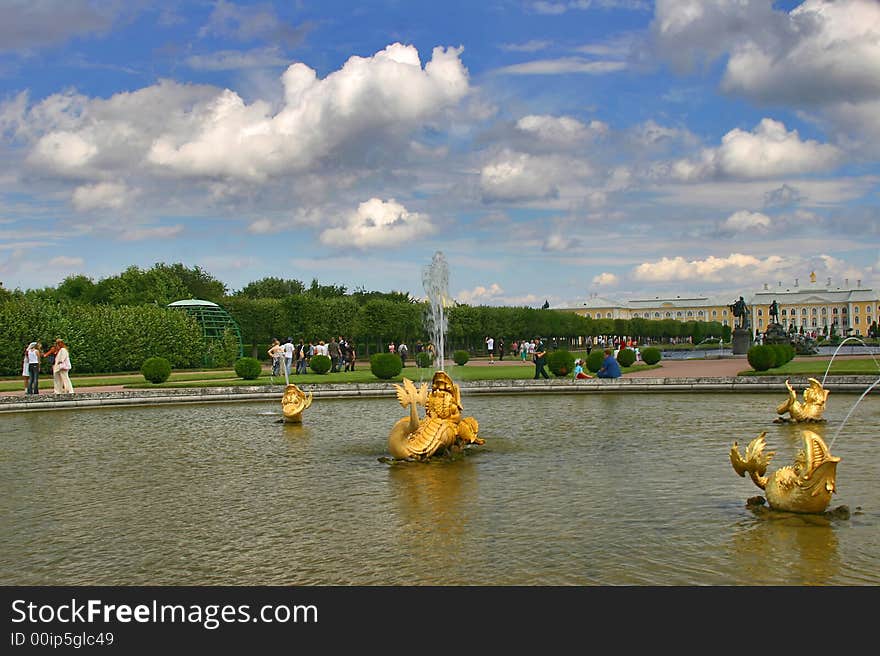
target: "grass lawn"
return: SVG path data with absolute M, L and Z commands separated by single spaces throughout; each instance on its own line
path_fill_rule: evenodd
M 231 369 L 219 370 L 190 370 L 173 372 L 168 382 L 157 385 L 147 382 L 139 372 L 115 374 L 94 374 L 72 375 L 71 379 L 75 389 L 113 385 L 121 385 L 128 389 L 146 389 L 196 387 L 277 385 L 285 384 L 283 376 L 270 377 L 265 371 L 257 380 L 243 380 Z M 451 365 L 446 372 L 456 381 L 532 379 L 534 375 L 534 365 L 530 362 L 513 365 L 485 366 Z M 382 382 L 372 374 L 367 363 L 363 363 L 355 372 L 291 375 L 290 381 L 299 385 L 343 383 L 373 383 Z M 825 375 L 830 358 L 815 359 L 811 358 L 792 361 L 779 368 L 760 373 L 750 369 L 739 372 L 740 376 L 811 376 L 820 378 Z M 876 362 L 872 358 L 860 359 L 834 359 L 829 375 L 880 375 L 880 357 Z M 434 369 L 408 366 L 399 375 L 387 382 L 400 382 L 405 376 L 415 382 L 430 382 Z M 6 377 L 0 381 L 0 392 L 18 391 L 25 387 L 20 377 Z M 621 370 L 628 373 L 654 369 L 661 365 L 647 365 L 640 363 Z M 41 388 L 51 391 L 52 375 L 43 373 L 41 377 Z M 552 380 L 554 374 L 548 372 Z
M 830 362 L 832 362 L 828 375 L 880 375 L 880 357 L 876 362 L 873 358 L 859 359 L 834 359 L 833 362 L 829 359 L 815 359 L 793 360 L 778 368 L 772 368 L 763 372 L 757 372 L 751 369 L 740 372 L 740 376 L 805 376 L 820 377 L 824 376 Z

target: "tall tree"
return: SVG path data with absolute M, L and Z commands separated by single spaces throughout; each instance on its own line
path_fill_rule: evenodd
M 268 298 L 278 299 L 285 298 L 289 296 L 303 294 L 305 291 L 305 286 L 301 281 L 293 279 L 284 279 L 276 277 L 265 277 L 259 280 L 255 281 L 248 284 L 240 290 L 235 292 L 232 296 L 251 298 L 251 299 Z

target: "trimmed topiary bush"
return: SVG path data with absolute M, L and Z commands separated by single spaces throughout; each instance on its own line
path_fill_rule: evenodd
M 640 351 L 642 360 L 645 364 L 652 365 L 657 364 L 662 358 L 662 352 L 657 347 L 648 347 Z
M 433 364 L 433 358 L 431 353 L 427 351 L 423 351 L 416 354 L 415 360 L 418 367 L 423 368 L 430 368 Z
M 235 373 L 241 378 L 247 380 L 253 380 L 258 379 L 262 371 L 262 365 L 258 359 L 251 357 L 244 357 L 236 360 L 234 367 Z
M 169 379 L 172 368 L 170 362 L 166 359 L 162 357 L 150 357 L 144 361 L 141 367 L 141 372 L 147 381 L 156 384 L 164 383 Z
M 370 364 L 373 375 L 380 379 L 387 380 L 396 377 L 401 373 L 403 366 L 402 361 L 398 355 L 394 353 L 376 353 L 371 356 Z
M 782 366 L 793 359 L 795 355 L 795 348 L 790 344 L 786 343 L 770 344 L 776 355 L 776 361 L 774 366 L 778 367 Z
M 470 358 L 469 353 L 465 350 L 456 350 L 453 355 L 453 360 L 457 365 L 462 366 L 468 362 Z
M 560 349 L 547 354 L 547 366 L 552 373 L 558 377 L 566 377 L 573 371 L 575 358 L 568 350 Z
M 319 354 L 311 357 L 309 364 L 310 369 L 317 374 L 326 374 L 332 367 L 332 359 L 328 356 Z
M 751 347 L 747 353 L 747 359 L 749 363 L 755 371 L 766 371 L 771 368 L 775 367 L 776 357 L 776 351 L 769 345 L 757 345 Z
M 595 373 L 599 371 L 603 364 L 605 357 L 604 351 L 600 349 L 591 351 L 586 360 L 586 367 L 590 372 Z
M 636 359 L 636 355 L 634 350 L 627 348 L 623 348 L 619 350 L 616 358 L 621 367 L 630 367 L 635 363 Z

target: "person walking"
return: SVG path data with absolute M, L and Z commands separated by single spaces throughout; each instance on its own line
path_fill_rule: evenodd
M 39 395 L 39 380 L 40 360 L 42 355 L 39 342 L 34 341 L 28 344 L 25 354 L 25 358 L 27 363 L 28 373 L 28 382 L 26 390 L 27 395 Z
M 328 354 L 331 360 L 331 373 L 337 373 L 339 370 L 339 364 L 341 352 L 339 343 L 335 337 L 331 337 L 328 347 Z
M 279 376 L 280 374 L 281 363 L 284 356 L 283 348 L 281 347 L 280 342 L 277 338 L 273 338 L 272 343 L 267 352 L 272 361 L 272 376 Z
M 24 389 L 25 393 L 27 393 L 29 386 L 29 381 L 30 377 L 28 355 L 29 345 L 24 348 L 23 352 L 22 373 Z
M 401 341 L 397 348 L 398 355 L 401 357 L 402 367 L 406 368 L 406 361 L 408 354 L 408 348 L 405 342 Z
M 55 394 L 68 393 L 73 393 L 74 389 L 69 377 L 69 372 L 72 367 L 69 352 L 65 344 L 62 339 L 58 338 L 55 343 L 58 348 L 55 358 L 55 362 L 53 366 L 53 370 L 54 390 Z
M 486 346 L 489 360 L 489 364 L 494 364 L 494 345 L 495 341 L 493 337 L 487 336 L 485 339 Z
M 291 370 L 294 353 L 293 337 L 288 337 L 282 348 L 283 350 L 285 373 L 285 377 L 288 378 L 291 374 Z
M 539 338 L 536 342 L 534 354 L 535 372 L 534 379 L 541 377 L 545 379 L 550 379 L 545 369 L 546 359 L 546 349 L 543 341 Z

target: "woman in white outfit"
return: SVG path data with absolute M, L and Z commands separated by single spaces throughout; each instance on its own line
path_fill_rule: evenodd
M 69 371 L 71 367 L 69 352 L 63 341 L 60 338 L 55 340 L 58 348 L 53 367 L 54 391 L 56 394 L 63 393 L 74 393 L 73 386 L 69 378 Z

